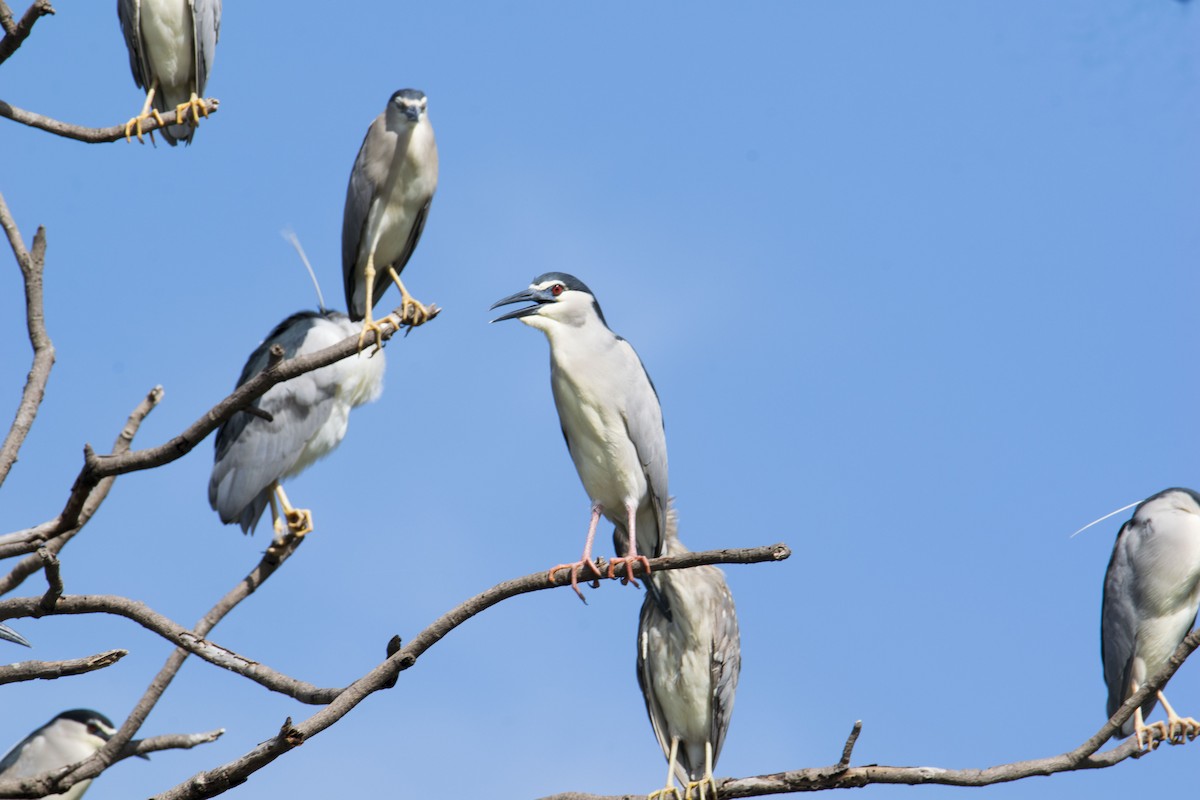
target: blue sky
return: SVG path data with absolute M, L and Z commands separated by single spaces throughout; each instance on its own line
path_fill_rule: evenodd
M 363 0 L 351 11 L 315 3 L 229 3 L 208 93 L 222 104 L 189 148 L 79 144 L 5 122 L 0 128 L 0 187 L 26 237 L 47 226 L 46 314 L 59 357 L 39 420 L 0 496 L 0 533 L 36 524 L 59 513 L 87 442 L 107 449 L 136 401 L 161 382 L 167 397 L 141 429 L 138 445 L 163 443 L 228 393 L 252 347 L 286 314 L 315 304 L 311 284 L 279 231 L 291 226 L 309 251 L 331 305 L 341 305 L 340 234 L 346 179 L 366 127 L 398 87 L 426 91 L 441 156 L 441 182 L 421 244 L 403 276 L 416 297 L 445 307 L 437 321 L 390 345 L 384 398 L 355 412 L 343 447 L 288 486 L 293 500 L 314 510 L 317 531 L 282 571 L 214 631 L 213 640 L 316 685 L 345 685 L 377 663 L 391 634 L 408 639 L 448 608 L 496 582 L 579 556 L 589 507 L 557 429 L 544 338 L 516 323 L 488 326 L 488 306 L 549 269 L 575 273 L 595 290 L 611 326 L 636 346 L 661 395 L 683 539 L 694 549 L 788 542 L 795 554 L 786 564 L 726 568 L 742 622 L 743 672 L 719 776 L 742 776 L 835 762 L 854 719 L 864 720 L 855 762 L 975 768 L 1070 750 L 1105 721 L 1098 637 L 1101 581 L 1121 516 L 1068 540 L 1087 521 L 1171 485 L 1196 486 L 1196 337 L 1200 91 L 1200 23 L 1194 6 L 1165 0 L 695 4 L 403 4 Z M 243 798 L 322 797 L 387 781 L 399 796 L 650 792 L 666 774 L 633 674 L 639 591 L 607 583 L 582 606 L 567 589 L 515 599 L 462 626 L 384 692 L 229 795 Z M 67 592 L 127 594 L 190 626 L 255 563 L 268 538 L 221 526 L 206 502 L 211 443 L 163 469 L 121 477 L 103 509 L 63 555 Z M 3 101 L 82 125 L 112 126 L 140 109 L 112 3 L 62 3 L 0 72 Z M 246 751 L 310 709 L 194 659 L 147 722 L 141 734 L 228 728 L 219 744 L 115 767 L 92 788 L 93 796 L 146 796 Z M 118 666 L 81 678 L 4 686 L 0 740 L 14 741 L 61 709 L 90 705 L 118 718 L 135 703 L 171 648 L 126 620 L 75 616 L 12 623 L 37 646 L 5 657 L 69 658 L 120 646 L 132 651 Z M 1195 776 L 1195 744 L 1103 770 L 990 788 L 993 797 L 1118 797 L 1176 789 Z M 28 365 L 18 270 L 0 255 L 2 418 L 10 420 Z M 1200 715 L 1200 665 L 1187 663 L 1167 693 L 1180 712 Z

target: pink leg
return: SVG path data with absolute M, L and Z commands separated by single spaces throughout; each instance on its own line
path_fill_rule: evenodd
M 601 578 L 602 574 L 590 557 L 596 529 L 602 512 L 602 507 L 598 504 L 593 504 L 591 519 L 583 553 L 580 561 L 556 565 L 548 570 L 547 579 L 552 585 L 555 581 L 554 573 L 561 569 L 569 569 L 571 574 L 571 585 L 576 593 L 586 604 L 586 600 L 578 586 L 578 580 L 580 572 L 585 565 L 594 573 L 595 578 Z M 592 579 L 592 588 L 599 588 L 598 580 Z
M 625 575 L 620 579 L 623 585 L 631 582 L 636 586 L 640 586 L 632 576 L 633 563 L 639 561 L 648 575 L 651 570 L 648 560 L 645 556 L 637 554 L 636 537 L 636 506 L 626 503 L 626 509 L 628 524 L 628 537 L 629 541 L 627 554 L 623 557 L 611 559 L 608 569 L 608 578 L 615 577 L 614 568 L 617 563 L 625 564 Z

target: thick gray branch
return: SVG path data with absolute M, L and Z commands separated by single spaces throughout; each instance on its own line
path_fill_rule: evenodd
M 0 116 L 9 118 L 16 122 L 67 138 L 88 143 L 100 143 L 115 142 L 126 138 L 126 125 L 122 124 L 104 128 L 90 128 L 63 122 L 32 112 L 18 108 L 0 100 Z M 177 122 L 178 111 L 173 110 L 162 114 L 163 125 L 171 125 Z M 154 118 L 149 118 L 143 122 L 142 131 L 148 133 L 161 127 Z M 209 114 L 216 113 L 220 102 L 214 98 L 209 98 L 204 101 Z M 184 117 L 189 113 L 184 110 Z
M 44 396 L 45 390 L 55 358 L 54 348 L 45 327 L 43 293 L 44 254 L 46 241 L 44 228 L 39 227 L 34 238 L 32 253 L 27 251 L 19 231 L 2 195 L 0 195 L 0 225 L 4 230 L 23 276 L 28 337 L 33 351 L 33 360 L 13 423 L 0 449 L 0 485 L 2 485 L 16 460 L 20 449 L 31 428 Z
M 41 679 L 51 680 L 66 676 L 81 674 L 111 666 L 129 653 L 125 649 L 117 649 L 84 658 L 51 662 L 39 661 L 24 661 L 0 667 L 0 685 L 17 682 Z

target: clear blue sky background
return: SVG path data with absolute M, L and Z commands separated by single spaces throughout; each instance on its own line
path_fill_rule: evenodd
M 165 442 L 229 392 L 249 352 L 284 315 L 315 304 L 311 284 L 279 230 L 291 225 L 311 254 L 331 305 L 341 306 L 340 235 L 345 182 L 366 127 L 398 87 L 426 90 L 441 155 L 441 183 L 423 239 L 404 276 L 417 298 L 445 306 L 437 321 L 390 345 L 384 398 L 354 413 L 344 446 L 289 486 L 294 500 L 314 509 L 317 531 L 289 564 L 213 633 L 214 641 L 317 685 L 345 685 L 377 663 L 391 634 L 408 639 L 457 602 L 500 581 L 579 556 L 589 506 L 557 430 L 543 336 L 514 323 L 489 326 L 489 304 L 549 269 L 573 272 L 595 289 L 612 327 L 637 347 L 662 397 L 683 537 L 693 549 L 788 542 L 795 554 L 786 564 L 726 568 L 741 620 L 744 669 L 719 776 L 742 776 L 835 762 L 854 719 L 865 721 L 855 762 L 974 768 L 1066 752 L 1105 721 L 1098 636 L 1101 583 L 1119 519 L 1067 538 L 1099 515 L 1172 485 L 1196 486 L 1200 20 L 1195 6 L 1164 0 L 938 2 L 413 4 L 365 0 L 353 4 L 228 2 L 209 93 L 222 103 L 190 148 L 77 144 L 7 122 L 0 123 L 0 186 L 28 241 L 40 223 L 49 230 L 45 312 L 59 356 L 37 424 L 0 496 L 0 533 L 42 522 L 60 511 L 87 442 L 105 450 L 140 397 L 161 382 L 167 398 L 141 429 L 140 446 Z M 515 599 L 458 629 L 385 692 L 233 792 L 235 798 L 334 797 L 346 786 L 402 797 L 479 796 L 525 799 L 565 790 L 646 793 L 666 774 L 633 674 L 639 591 L 606 583 L 584 608 L 567 589 Z M 169 467 L 120 478 L 102 511 L 63 555 L 67 592 L 127 594 L 190 626 L 253 565 L 269 538 L 221 526 L 205 500 L 212 450 L 209 441 Z M 140 109 L 112 2 L 63 2 L 0 72 L 0 99 L 80 125 L 115 125 Z M 93 797 L 143 797 L 238 755 L 314 710 L 193 659 L 141 734 L 228 728 L 219 744 L 117 766 L 93 787 Z M 115 667 L 84 677 L 1 687 L 0 747 L 67 707 L 92 706 L 121 719 L 166 658 L 170 646 L 127 621 L 99 616 L 15 621 L 36 650 L 4 649 L 0 657 L 60 659 L 123 646 L 132 654 Z M 1099 772 L 1038 779 L 987 790 L 988 797 L 1116 797 L 1169 792 L 1194 783 L 1198 743 Z M 0 364 L 7 426 L 28 366 L 18 269 L 0 253 Z M 1200 715 L 1200 663 L 1186 664 L 1168 693 L 1180 711 Z M 911 797 L 914 790 L 875 787 L 870 795 Z

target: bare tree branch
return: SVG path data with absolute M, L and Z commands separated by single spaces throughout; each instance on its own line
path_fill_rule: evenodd
M 0 667 L 0 685 L 11 683 L 40 679 L 51 680 L 66 676 L 81 674 L 111 666 L 128 654 L 128 650 L 116 649 L 83 658 L 51 662 L 39 661 L 26 661 Z
M 2 485 L 16 460 L 20 449 L 32 426 L 41 403 L 55 358 L 55 351 L 45 327 L 43 293 L 43 282 L 45 243 L 45 229 L 39 226 L 34 238 L 33 254 L 27 251 L 17 226 L 1 194 L 0 196 L 0 226 L 4 229 L 24 280 L 27 330 L 33 353 L 33 360 L 13 423 L 0 449 L 0 485 Z
M 106 497 L 113 483 L 114 478 L 106 478 L 96 482 L 86 494 L 78 495 L 81 499 L 73 516 L 73 525 L 59 530 L 64 522 L 62 516 L 37 528 L 0 537 L 0 559 L 35 551 L 44 541 L 47 549 L 54 555 L 87 523 Z M 163 387 L 157 386 L 148 393 L 131 413 L 113 446 L 113 454 L 128 453 L 134 437 L 144 419 L 162 399 Z M 19 562 L 6 577 L 0 580 L 0 596 L 11 591 L 22 583 L 27 577 L 43 567 L 43 560 L 37 555 L 31 555 Z M 46 539 L 54 531 L 58 531 L 50 541 Z
M 507 598 L 556 586 L 569 585 L 569 577 L 561 576 L 554 582 L 548 581 L 544 571 L 526 577 L 503 582 L 465 601 L 430 625 L 407 645 L 397 650 L 385 661 L 341 692 L 328 706 L 297 725 L 288 720 L 277 734 L 234 761 L 201 773 L 157 796 L 154 800 L 181 800 L 214 796 L 242 783 L 252 774 L 340 720 L 371 693 L 394 686 L 397 674 L 413 665 L 422 654 L 465 621 Z M 696 553 L 650 560 L 653 569 L 683 568 L 708 563 L 752 563 L 756 561 L 777 561 L 789 557 L 790 551 L 784 544 L 769 547 Z M 635 569 L 635 574 L 643 573 L 640 566 Z
M 191 734 L 170 734 L 151 737 L 144 739 L 131 741 L 121 753 L 117 760 L 135 756 L 140 756 L 159 751 L 179 749 L 191 749 L 199 745 L 214 742 L 226 732 L 223 728 L 207 732 Z
M 126 618 L 157 634 L 183 650 L 217 666 L 248 678 L 268 689 L 308 704 L 323 705 L 333 702 L 345 688 L 322 688 L 291 677 L 240 654 L 207 640 L 141 603 L 124 597 L 108 595 L 61 596 L 52 608 L 47 608 L 43 599 L 31 597 L 0 601 L 0 620 L 58 614 L 65 615 L 107 613 Z M 541 571 L 501 584 L 467 602 L 437 620 L 417 636 L 414 643 L 423 643 L 419 650 L 409 650 L 413 660 L 462 622 L 500 601 L 524 593 L 568 585 L 569 578 L 558 574 L 554 583 L 548 581 L 545 572 Z M 650 561 L 653 570 L 680 569 L 704 564 L 753 563 L 782 560 L 790 555 L 788 548 L 781 544 L 765 547 L 711 551 L 659 557 Z
M 11 12 L 5 5 L 0 12 L 0 19 L 6 34 L 0 41 L 0 64 L 7 60 L 21 45 L 30 34 L 35 23 L 44 15 L 53 15 L 55 11 L 48 0 L 35 0 L 19 21 L 13 25 Z
M 0 100 L 0 117 L 6 117 L 16 122 L 67 138 L 88 143 L 104 143 L 120 141 L 126 138 L 126 127 L 124 123 L 104 128 L 90 128 L 67 123 L 13 106 L 6 102 Z M 164 123 L 161 127 L 153 117 L 144 120 L 142 128 L 144 133 L 149 133 L 162 127 L 178 123 L 179 113 L 175 110 L 160 114 Z M 216 113 L 220 104 L 216 98 L 209 98 L 204 101 L 208 114 Z M 184 118 L 189 113 L 184 110 Z
M 80 781 L 95 777 L 125 755 L 133 744 L 132 738 L 168 687 L 189 655 L 188 649 L 176 648 L 118 731 L 94 754 L 69 771 L 57 770 L 22 779 L 0 780 L 0 797 L 36 798 L 63 792 Z M 304 540 L 293 536 L 288 538 L 281 547 L 271 548 L 254 569 L 221 599 L 193 628 L 192 633 L 197 640 L 202 640 L 222 618 L 253 592 L 291 556 Z M 59 605 L 59 612 L 74 598 L 63 598 Z M 4 601 L 5 608 L 20 600 Z M 119 598 L 128 603 L 135 602 Z

